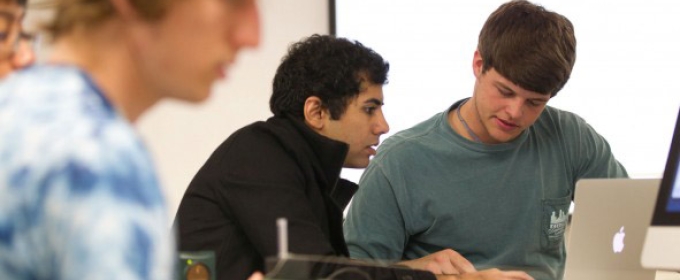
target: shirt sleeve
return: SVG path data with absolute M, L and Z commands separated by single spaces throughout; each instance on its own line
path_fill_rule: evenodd
M 231 214 L 260 255 L 267 257 L 275 256 L 278 252 L 277 218 L 283 218 L 287 219 L 288 243 L 289 252 L 298 254 L 331 255 L 336 254 L 321 226 L 320 220 L 315 214 L 326 215 L 326 213 L 316 213 L 309 200 L 301 181 L 292 180 L 278 184 L 270 184 L 262 182 L 230 181 L 224 181 L 230 188 L 221 190 L 220 198 L 225 200 Z
M 216 199 L 221 208 L 222 213 L 227 213 L 228 217 L 239 227 L 260 255 L 265 257 L 274 256 L 278 253 L 276 219 L 286 217 L 288 232 L 288 247 L 291 253 L 321 255 L 337 255 L 323 227 L 326 220 L 326 211 L 319 213 L 316 209 L 327 209 L 334 205 L 324 205 L 318 198 L 324 195 L 316 185 L 309 187 L 312 182 L 308 182 L 300 164 L 311 164 L 311 159 L 295 159 L 279 144 L 278 140 L 261 131 L 257 130 L 234 135 L 227 145 L 218 151 L 207 168 L 199 173 L 192 184 L 203 185 L 217 185 L 212 188 L 216 193 Z
M 44 173 L 39 170 L 32 174 L 37 174 L 35 197 L 28 205 L 34 212 L 26 219 L 33 224 L 24 228 L 25 242 L 35 249 L 36 263 L 42 273 L 38 278 L 65 279 L 171 279 L 174 271 L 175 250 L 164 202 L 152 168 L 144 150 L 113 147 L 106 144 L 83 143 L 76 152 L 62 161 L 53 161 Z
M 394 191 L 394 186 L 384 172 L 379 159 L 374 159 L 364 173 L 359 184 L 359 188 L 352 201 L 344 225 L 344 231 L 345 237 L 351 257 L 358 259 L 399 260 L 403 258 L 404 247 L 408 240 L 408 235 L 403 214 Z
M 0 279 L 171 279 L 174 271 L 174 247 L 164 200 L 149 155 L 131 124 L 116 112 L 114 108 L 83 72 L 74 68 L 35 67 L 15 78 L 3 92 L 10 99 L 3 99 L 0 121 L 0 216 Z
M 578 138 L 573 140 L 578 144 L 578 149 L 576 152 L 575 174 L 577 175 L 577 180 L 583 178 L 608 178 L 629 177 L 625 168 L 615 157 L 609 144 L 604 137 L 599 134 L 588 124 L 582 118 L 576 118 L 578 130 L 576 134 Z

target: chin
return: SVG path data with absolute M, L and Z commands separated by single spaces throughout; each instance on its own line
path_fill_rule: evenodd
M 193 103 L 199 103 L 204 101 L 207 100 L 211 93 L 210 89 L 201 89 L 199 90 L 187 91 L 185 94 L 177 96 L 177 99 Z
M 498 142 L 499 144 L 502 143 L 507 143 L 512 141 L 518 138 L 520 134 L 514 134 L 512 135 L 504 134 L 496 137 L 494 137 L 494 140 Z
M 367 158 L 364 162 L 364 160 L 360 161 L 346 162 L 343 167 L 346 168 L 356 168 L 358 169 L 367 167 L 369 163 L 369 161 Z

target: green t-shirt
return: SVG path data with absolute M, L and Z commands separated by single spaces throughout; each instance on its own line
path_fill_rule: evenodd
M 562 279 L 565 258 L 564 233 L 576 181 L 582 178 L 627 177 L 626 170 L 614 157 L 606 140 L 581 118 L 571 113 L 547 106 L 535 123 L 512 142 L 494 145 L 473 142 L 456 133 L 447 122 L 447 114 L 459 105 L 460 100 L 448 110 L 389 138 L 380 146 L 377 154 L 362 176 L 359 190 L 354 197 L 344 225 L 345 236 L 351 257 L 389 260 L 416 259 L 444 249 L 454 249 L 473 263 L 478 270 L 492 268 L 524 270 L 537 279 Z

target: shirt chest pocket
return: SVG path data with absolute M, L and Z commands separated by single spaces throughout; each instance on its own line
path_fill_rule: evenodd
M 568 222 L 569 210 L 572 198 L 571 192 L 567 196 L 556 198 L 547 198 L 542 200 L 541 223 L 541 248 L 545 251 L 551 251 L 560 250 L 564 241 L 564 236 Z

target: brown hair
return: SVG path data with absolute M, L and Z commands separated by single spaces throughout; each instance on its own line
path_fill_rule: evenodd
M 0 0 L 0 4 L 16 4 L 22 7 L 25 7 L 27 3 L 27 0 Z
M 546 10 L 542 7 L 523 0 L 515 0 L 502 5 L 489 16 L 479 35 L 478 50 L 483 60 L 483 73 L 492 68 L 512 82 L 527 90 L 554 96 L 559 92 L 569 79 L 576 57 L 576 42 L 573 25 L 567 18 L 559 14 Z
M 55 39 L 79 26 L 95 26 L 110 18 L 114 15 L 114 8 L 109 0 L 52 0 L 44 4 L 45 7 L 53 8 L 55 12 L 52 20 L 45 25 L 45 29 L 52 38 Z M 130 3 L 139 13 L 143 17 L 150 20 L 155 20 L 161 18 L 172 0 L 128 0 Z

